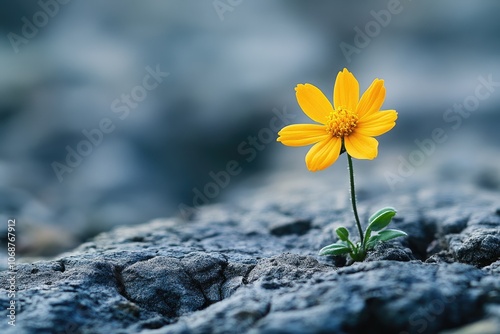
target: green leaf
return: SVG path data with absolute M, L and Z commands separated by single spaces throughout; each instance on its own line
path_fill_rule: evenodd
M 380 241 L 387 241 L 396 238 L 400 237 L 407 236 L 407 233 L 404 232 L 399 230 L 393 229 L 385 229 L 387 230 L 380 231 L 377 235 Z
M 335 243 L 328 246 L 324 247 L 319 251 L 319 255 L 339 255 L 346 254 L 350 252 L 350 248 L 348 246 L 341 244 Z
M 366 243 L 366 249 L 369 250 L 374 248 L 376 244 L 380 241 L 379 235 L 373 235 L 375 236 L 371 236 Z
M 365 232 L 364 239 L 364 244 L 367 245 L 367 243 L 369 240 L 371 236 L 372 230 L 368 228 L 367 228 Z
M 369 220 L 369 224 L 367 228 L 373 231 L 379 231 L 386 227 L 389 224 L 396 213 L 396 209 L 389 207 L 384 208 L 379 210 L 371 216 Z
M 339 239 L 343 241 L 347 241 L 349 238 L 349 231 L 344 227 L 340 227 L 336 229 L 336 234 L 338 235 Z

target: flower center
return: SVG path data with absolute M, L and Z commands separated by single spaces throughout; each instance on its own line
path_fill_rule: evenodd
M 330 113 L 327 119 L 326 126 L 326 131 L 333 136 L 339 138 L 350 135 L 353 131 L 357 124 L 358 119 L 358 115 L 354 112 L 350 110 L 343 107 L 339 107 Z

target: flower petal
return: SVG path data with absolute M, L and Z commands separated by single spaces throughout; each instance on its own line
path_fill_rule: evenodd
M 314 124 L 293 124 L 285 127 L 279 131 L 277 140 L 283 144 L 289 146 L 303 146 L 313 144 L 323 140 L 331 136 L 327 133 L 324 125 Z
M 383 134 L 387 132 L 392 129 L 395 125 L 395 121 L 398 115 L 395 110 L 386 110 L 384 111 L 376 112 L 364 117 L 359 120 L 355 129 L 355 133 L 361 134 L 365 136 L 378 136 Z
M 305 83 L 307 84 L 298 84 L 295 88 L 297 101 L 304 113 L 313 120 L 319 123 L 324 124 L 326 123 L 327 117 L 333 110 L 333 106 L 324 94 L 318 88 L 311 84 Z
M 308 169 L 313 172 L 325 169 L 334 163 L 338 159 L 340 152 L 342 142 L 340 138 L 336 137 L 331 137 L 316 144 L 310 149 L 305 158 L 306 164 Z
M 359 84 L 354 75 L 345 68 L 344 67 L 343 71 L 339 72 L 336 79 L 334 87 L 334 104 L 335 108 L 343 107 L 348 109 L 354 111 L 358 103 L 359 99 Z
M 352 134 L 344 138 L 344 142 L 347 153 L 353 157 L 357 159 L 367 159 L 371 160 L 377 157 L 378 151 L 378 141 L 374 138 L 362 135 L 358 133 L 352 133 Z
M 384 81 L 380 79 L 375 79 L 367 90 L 365 91 L 356 107 L 356 112 L 360 119 L 373 113 L 379 111 L 385 99 L 385 92 Z

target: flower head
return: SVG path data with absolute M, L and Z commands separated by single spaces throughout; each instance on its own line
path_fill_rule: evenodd
M 332 105 L 326 96 L 315 86 L 307 83 L 297 85 L 295 89 L 298 103 L 305 114 L 318 124 L 297 124 L 286 126 L 279 132 L 278 141 L 287 146 L 302 146 L 314 144 L 305 157 L 307 168 L 311 171 L 323 170 L 333 164 L 344 149 L 351 156 L 358 159 L 374 159 L 378 153 L 378 142 L 374 137 L 383 134 L 394 128 L 398 113 L 394 110 L 380 110 L 385 98 L 384 80 L 376 79 L 359 99 L 359 84 L 354 75 L 344 68 L 337 76 L 334 88 Z

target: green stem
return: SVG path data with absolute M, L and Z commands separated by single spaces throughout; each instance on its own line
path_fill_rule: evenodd
M 360 237 L 361 245 L 363 245 L 363 239 L 364 239 L 362 230 L 357 210 L 356 201 L 355 187 L 354 180 L 354 174 L 352 160 L 351 156 L 349 154 L 345 154 L 347 155 L 348 162 L 348 166 L 350 178 L 350 187 L 351 201 L 354 214 L 358 230 Z
M 347 241 L 349 245 L 350 245 L 353 250 L 356 250 L 356 246 L 348 239 Z

